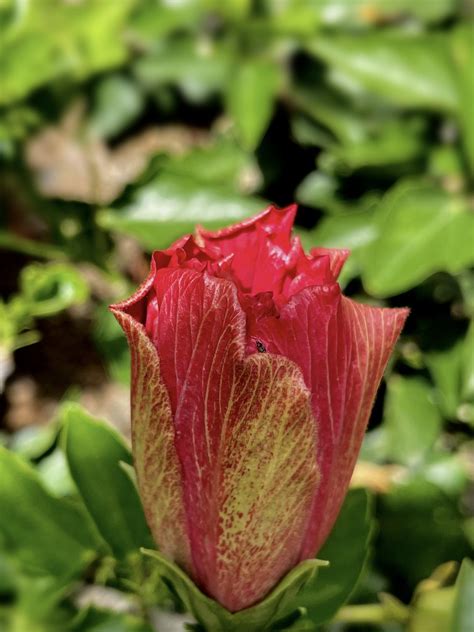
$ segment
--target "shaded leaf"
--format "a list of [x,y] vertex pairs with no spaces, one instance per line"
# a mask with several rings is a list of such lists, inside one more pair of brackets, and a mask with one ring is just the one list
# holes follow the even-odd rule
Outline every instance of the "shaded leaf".
[[295,602],[306,610],[306,617],[310,619],[313,625],[320,624],[331,619],[340,607],[346,602],[353,591],[362,572],[368,557],[372,526],[371,519],[372,515],[370,499],[366,491],[362,489],[349,491],[336,523],[327,541],[317,556],[329,561],[329,567],[322,570],[318,577],[309,581],[298,595]]
[[434,568],[447,560],[461,558],[470,553],[470,547],[463,529],[457,498],[451,498],[437,486],[428,482],[420,475],[392,487],[390,493],[380,496],[378,500],[378,517],[379,527],[376,544],[377,564],[384,573],[397,577],[403,577],[409,590],[413,590],[417,583],[430,575]]
[[46,491],[33,468],[13,453],[0,447],[0,504],[2,508],[2,516],[0,520],[0,530],[4,535],[9,550],[23,566],[38,573],[48,574],[65,579],[77,575],[103,549],[103,545],[90,520],[83,508],[64,499],[56,499]]
[[452,626],[453,632],[470,632],[472,629],[472,624],[474,620],[474,564],[470,559],[465,559],[462,563],[461,568],[456,583],[456,595],[455,600]]
[[110,426],[91,417],[77,405],[69,404],[64,412],[65,442],[65,451],[72,476],[88,510],[93,518],[98,529],[117,557],[122,558],[151,543],[150,536],[139,497],[135,488],[129,477],[120,466],[121,461],[132,464],[131,453],[120,436]]

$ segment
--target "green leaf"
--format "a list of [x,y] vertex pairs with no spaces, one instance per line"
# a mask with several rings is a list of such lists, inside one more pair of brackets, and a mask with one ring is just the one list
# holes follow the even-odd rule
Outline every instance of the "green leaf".
[[105,77],[99,84],[95,93],[95,105],[88,123],[96,136],[108,139],[119,134],[138,117],[144,106],[144,97],[138,85],[126,76],[118,74],[112,74]]
[[230,64],[229,49],[210,40],[202,42],[189,38],[183,38],[178,40],[158,40],[155,44],[153,52],[137,61],[134,67],[135,74],[139,82],[148,90],[153,90],[160,86],[169,84],[178,86],[181,91],[190,101],[200,103],[216,93],[220,93],[224,88],[229,72]]
[[253,150],[259,143],[268,125],[273,112],[274,101],[279,87],[280,79],[280,69],[272,62],[262,59],[255,59],[241,62],[230,76],[227,92],[227,104],[229,112],[235,123],[238,136],[243,146],[249,150]]
[[314,625],[329,621],[337,611],[348,599],[355,587],[366,563],[370,550],[369,545],[372,533],[372,515],[370,498],[365,490],[357,489],[349,492],[333,529],[323,548],[319,551],[318,556],[329,561],[329,566],[316,578],[311,579],[298,595],[295,601],[307,611],[306,615]]
[[455,79],[453,75],[446,38],[438,34],[406,34],[394,32],[367,33],[363,37],[345,35],[317,36],[308,46],[309,51],[324,60],[333,68],[350,76],[352,81],[357,81],[367,90],[383,97],[394,104],[411,107],[417,107],[454,112],[458,109],[458,93]]
[[146,248],[150,250],[169,246],[173,241],[186,233],[193,232],[197,223],[211,229],[216,229],[230,223],[242,220],[255,212],[264,208],[265,203],[257,198],[247,197],[221,186],[202,185],[193,179],[167,174],[163,174],[150,183],[138,189],[129,203],[119,209],[105,209],[98,215],[98,222],[102,227],[133,236]]
[[461,568],[456,583],[456,594],[454,608],[452,627],[453,632],[470,632],[472,629],[472,624],[474,620],[474,564],[470,559],[465,559],[462,563]]
[[92,608],[85,612],[78,613],[78,621],[71,627],[71,632],[153,632],[151,626],[143,622],[141,618],[128,614],[124,614],[97,610]]
[[463,346],[462,369],[462,396],[465,401],[472,402],[474,403],[474,319],[471,319],[466,335]]
[[381,168],[391,165],[403,166],[408,161],[414,160],[422,151],[422,134],[425,126],[423,120],[418,116],[399,118],[378,109],[357,107],[356,103],[348,101],[326,89],[319,87],[298,88],[292,91],[292,99],[300,109],[320,124],[328,128],[339,142],[329,141],[315,137],[316,142],[329,150],[334,164],[333,168],[345,174],[349,170],[361,169],[362,167]]
[[70,617],[70,611],[64,603],[71,589],[69,585],[65,584],[50,576],[40,577],[35,577],[24,575],[18,575],[17,588],[14,607],[12,608],[8,631],[13,632],[21,632],[28,630],[28,632],[63,632],[68,629]]
[[72,496],[77,491],[72,480],[65,456],[62,450],[58,447],[50,454],[41,460],[37,466],[37,470],[42,482],[50,493],[57,497]]
[[243,150],[236,142],[223,137],[218,137],[215,141],[202,147],[196,147],[181,156],[169,157],[164,167],[166,173],[193,179],[203,184],[226,185],[231,184],[235,191],[243,191],[248,192],[252,185],[260,184],[261,176],[253,155]]
[[0,94],[0,104],[5,104],[25,97],[33,90],[46,83],[62,77],[81,78],[98,71],[120,63],[126,58],[127,52],[122,34],[124,22],[132,7],[134,0],[122,0],[118,2],[59,3],[54,0],[42,0],[42,2],[25,2],[20,16],[9,27],[3,30],[0,42],[0,75],[2,79],[2,88]]
[[463,24],[454,31],[453,31],[451,43],[451,52],[456,72],[455,73],[459,95],[459,119],[462,130],[461,138],[464,145],[467,157],[470,165],[471,174],[474,178],[474,118],[473,114],[474,92],[474,73],[472,72],[474,61],[474,23],[471,21]]
[[139,497],[135,488],[129,477],[120,466],[121,461],[132,464],[132,457],[122,438],[108,425],[89,416],[85,411],[75,404],[69,404],[64,411],[65,451],[70,471],[85,504],[100,532],[116,556],[121,559],[151,543],[150,536]]
[[295,597],[308,581],[314,578],[320,566],[326,566],[326,562],[319,560],[308,560],[301,563],[286,575],[267,597],[255,606],[232,614],[215,601],[204,595],[183,571],[156,551],[148,550],[142,551],[155,561],[162,576],[171,585],[186,607],[193,615],[206,632],[218,632],[224,630],[228,632],[261,632],[277,629],[278,621],[291,615],[298,607],[295,603]]
[[385,414],[384,425],[387,435],[387,456],[398,463],[411,466],[419,464],[426,458],[438,437],[442,422],[441,416],[438,409],[433,400],[432,390],[428,382],[420,377],[404,377],[400,375],[392,375],[387,383],[387,400],[385,406]]
[[0,533],[3,533],[8,549],[23,566],[38,573],[54,575],[59,578],[70,579],[80,573],[103,548],[103,544],[87,514],[82,507],[63,499],[55,498],[46,491],[33,468],[16,455],[0,447],[0,505],[2,509],[0,520]]
[[8,445],[9,449],[28,459],[37,459],[52,448],[57,438],[58,432],[58,428],[56,423],[51,423],[42,426],[36,425],[28,426],[17,431],[12,437]]
[[461,558],[470,554],[470,547],[463,528],[458,496],[450,497],[437,486],[424,480],[423,476],[419,475],[393,486],[390,492],[379,497],[377,518],[379,525],[375,549],[377,557],[377,565],[390,577],[403,577],[408,590],[413,590],[417,583],[429,576],[434,568],[448,560]]
[[128,25],[133,36],[141,42],[148,46],[153,46],[165,36],[177,30],[189,30],[196,26],[199,20],[202,10],[200,6],[201,3],[194,0],[183,0],[179,4],[151,3],[138,3],[131,17]]
[[432,351],[424,355],[426,364],[432,376],[436,386],[436,397],[441,410],[444,416],[449,419],[455,419],[461,398],[462,378],[462,365],[464,345],[464,341],[460,339],[448,348],[438,351]]
[[435,272],[444,270],[454,274],[474,262],[474,214],[469,210],[467,201],[460,197],[448,193],[431,185],[400,181],[383,199],[375,215],[375,225],[379,236],[364,251],[363,276],[364,286],[370,294],[380,297],[387,297],[404,291],[418,284]]

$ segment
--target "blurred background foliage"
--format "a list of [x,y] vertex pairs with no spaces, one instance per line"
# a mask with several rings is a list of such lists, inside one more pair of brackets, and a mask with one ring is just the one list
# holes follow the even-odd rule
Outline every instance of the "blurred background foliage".
[[[180,609],[136,552],[148,536],[123,468],[112,482],[103,471],[95,474],[112,500],[97,508],[82,463],[129,461],[129,453],[115,434],[79,434],[71,445],[63,401],[75,401],[127,434],[129,365],[125,342],[106,305],[128,294],[147,275],[147,255],[200,224],[216,228],[260,210],[270,201],[280,205],[299,202],[298,231],[305,246],[349,247],[353,252],[340,280],[347,294],[372,304],[411,307],[410,317],[378,397],[353,483],[373,494],[372,554],[350,603],[324,629],[345,630],[361,615],[359,630],[472,631],[474,569],[466,560],[454,586],[457,564],[470,555],[474,541],[474,436],[474,33],[472,4],[458,0],[0,0],[0,289],[0,328],[1,442],[5,444],[0,460],[0,629],[16,632],[76,631],[109,632],[150,631],[147,608],[157,602]],[[348,500],[343,523],[327,549],[349,559],[358,576],[357,551],[365,551],[368,533],[354,490]],[[125,505],[133,528],[130,534],[119,521]],[[331,580],[348,594],[343,578],[334,568]]]

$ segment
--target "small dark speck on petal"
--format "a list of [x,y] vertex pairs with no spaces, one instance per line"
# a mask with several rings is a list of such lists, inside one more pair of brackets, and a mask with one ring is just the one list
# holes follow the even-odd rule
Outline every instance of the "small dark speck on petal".
[[261,341],[257,340],[256,343],[256,347],[258,351],[258,352],[262,353],[266,352],[266,348],[264,344]]

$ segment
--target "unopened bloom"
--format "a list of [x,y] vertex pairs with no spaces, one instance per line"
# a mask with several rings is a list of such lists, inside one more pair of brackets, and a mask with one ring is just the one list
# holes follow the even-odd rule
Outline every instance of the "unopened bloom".
[[336,279],[349,252],[316,248],[306,255],[298,238],[290,236],[296,207],[279,210],[272,206],[254,218],[213,233],[198,228],[196,236],[185,236],[166,250],[153,253],[150,276],[129,300],[111,307],[128,338],[132,359],[132,440],[139,488],[149,525],[161,551],[187,571],[201,589],[231,611],[239,611],[260,601],[293,566],[317,553],[330,532],[343,502],[382,374],[407,315],[406,309],[384,309],[358,304],[343,296]]

